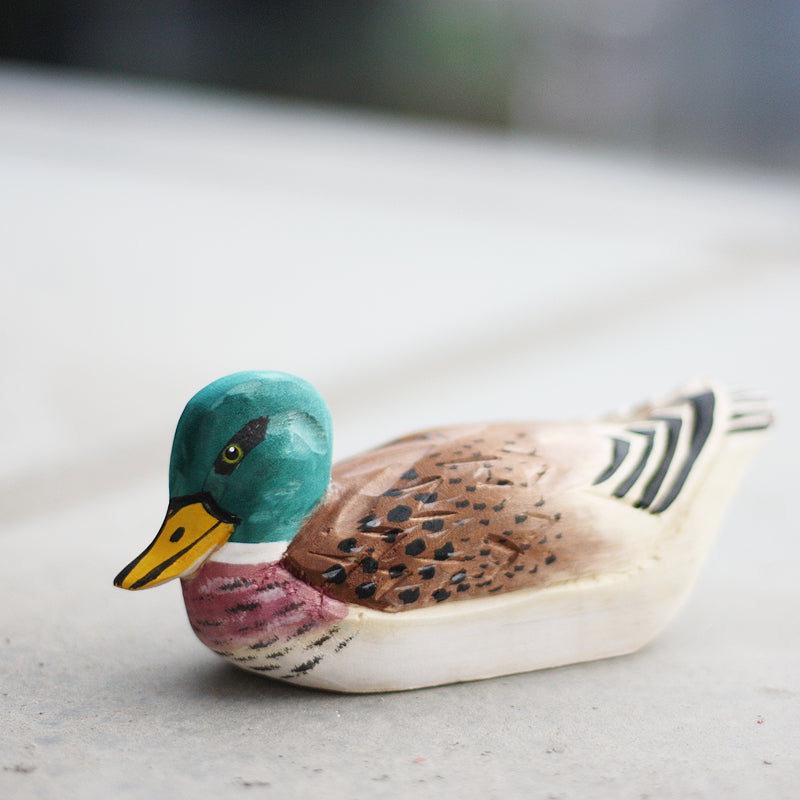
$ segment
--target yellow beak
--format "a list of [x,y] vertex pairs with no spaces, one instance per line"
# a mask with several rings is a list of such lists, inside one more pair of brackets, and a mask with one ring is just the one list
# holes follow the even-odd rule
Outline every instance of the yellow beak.
[[225,543],[234,531],[237,520],[217,507],[210,496],[201,494],[172,500],[160,530],[149,547],[120,572],[114,580],[114,585],[126,589],[134,590],[153,587],[175,578],[191,574],[217,549]]

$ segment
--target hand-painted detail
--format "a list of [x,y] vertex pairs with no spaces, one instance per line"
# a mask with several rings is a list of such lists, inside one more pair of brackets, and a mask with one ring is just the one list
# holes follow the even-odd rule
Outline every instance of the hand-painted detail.
[[201,493],[174,499],[170,502],[162,527],[150,545],[118,574],[114,581],[116,586],[133,590],[152,587],[185,573],[229,538],[238,521],[236,517],[222,510],[208,493]]
[[711,432],[714,420],[715,398],[711,391],[688,399],[694,409],[694,418],[689,451],[669,491],[662,501],[651,511],[655,514],[662,513],[677,499],[695,463],[707,441]]
[[737,434],[764,431],[770,428],[774,422],[774,418],[769,402],[759,395],[755,395],[746,391],[737,391],[732,393],[735,402],[734,409],[730,416],[730,422],[727,432]]
[[645,448],[638,463],[627,477],[619,485],[613,492],[614,497],[623,498],[642,474],[652,451],[655,434],[654,430],[642,430],[631,428],[631,433],[638,434],[644,436],[647,440]]
[[[495,607],[504,611],[548,596],[608,606],[612,589],[632,572],[638,580],[659,567],[667,534],[677,531],[668,543],[697,550],[675,562],[680,571],[702,548],[691,541],[689,505],[704,489],[704,478],[720,462],[751,449],[726,443],[726,435],[760,431],[771,425],[771,413],[753,398],[717,396],[709,390],[587,424],[460,425],[408,436],[330,468],[330,421],[324,402],[304,381],[276,373],[244,373],[224,378],[194,396],[178,423],[169,476],[172,496],[192,495],[195,503],[171,510],[154,544],[116,579],[123,588],[143,588],[180,575],[191,623],[199,638],[216,652],[247,669],[292,681],[357,690],[369,688],[359,681],[377,679],[379,687],[411,688],[402,653],[427,655],[428,644],[373,653],[376,642],[390,647],[413,631],[420,619],[440,626],[449,648],[441,649],[434,662],[443,668],[430,682],[496,674],[512,662],[482,667],[470,674],[453,668],[476,653],[473,635],[457,640],[442,624],[460,618],[471,621],[473,610]],[[346,662],[335,657],[363,629],[364,650],[350,652]],[[431,614],[415,608],[470,599],[471,603]],[[716,513],[711,501],[698,513],[698,529]],[[534,637],[534,650],[547,649],[551,636]],[[399,665],[384,684],[376,671]],[[212,513],[214,500],[237,516]],[[567,620],[557,615],[548,621],[548,632]],[[532,590],[496,604],[502,593]],[[621,604],[623,622],[638,602]],[[463,648],[448,664],[450,644]],[[407,611],[401,621],[381,612]],[[547,664],[568,663],[553,652]],[[566,657],[587,657],[586,651],[571,650]],[[675,514],[654,518],[675,504]],[[486,651],[505,653],[503,643]]]
[[264,440],[269,420],[269,416],[262,416],[249,421],[233,436],[222,450],[214,463],[214,471],[218,474],[227,475],[232,473],[236,467],[252,449]]
[[[691,412],[691,421],[687,453],[667,492],[652,509],[651,506],[659,494],[669,473],[679,443],[687,427],[680,416],[661,414],[650,415],[634,426],[626,427],[626,433],[645,437],[647,441],[642,453],[627,475],[612,492],[614,497],[625,498],[648,467],[653,468],[653,473],[645,486],[639,499],[631,503],[635,508],[648,509],[654,514],[661,514],[675,502],[710,435],[714,421],[715,398],[713,392],[708,391],[676,402],[675,407],[688,406]],[[616,435],[610,437],[614,446],[611,463],[592,483],[596,486],[604,483],[624,467],[630,459],[630,442]],[[659,428],[666,428],[666,440],[663,447],[655,448],[656,436]],[[655,457],[659,459],[656,464],[650,464]]]
[[182,581],[183,594],[191,626],[199,639],[211,649],[248,669],[260,672],[275,672],[277,677],[288,679],[310,672],[339,645],[353,638],[340,627],[348,612],[347,606],[298,580],[279,564],[243,565],[209,561],[192,579]]
[[593,481],[593,486],[604,482],[614,475],[623,462],[629,451],[630,447],[630,443],[626,440],[615,437],[611,437],[614,444],[612,459],[608,467]]

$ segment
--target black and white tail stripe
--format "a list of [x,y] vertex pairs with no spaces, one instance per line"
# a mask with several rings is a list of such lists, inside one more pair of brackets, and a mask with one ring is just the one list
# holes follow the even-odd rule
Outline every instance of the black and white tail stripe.
[[752,392],[744,390],[731,392],[733,403],[732,413],[729,420],[728,433],[746,433],[766,430],[772,426],[774,420],[771,408],[767,400]]
[[706,391],[680,400],[665,409],[623,429],[618,436],[612,436],[613,450],[611,464],[594,480],[594,485],[607,484],[614,497],[628,499],[634,507],[648,510],[653,514],[660,514],[672,505],[680,494],[701,452],[708,441],[714,421],[716,399],[713,391]]

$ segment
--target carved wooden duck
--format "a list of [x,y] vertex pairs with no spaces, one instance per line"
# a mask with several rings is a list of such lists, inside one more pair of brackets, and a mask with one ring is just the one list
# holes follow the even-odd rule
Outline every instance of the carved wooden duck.
[[278,372],[245,372],[222,378],[199,392],[187,405],[176,430],[170,465],[170,504],[163,526],[150,546],[115,578],[115,585],[128,589],[148,588],[180,576],[190,625],[203,643],[240,667],[292,683],[348,692],[396,690],[483,678],[630,653],[651,640],[673,616],[688,593],[735,484],[773,418],[763,401],[705,384],[690,387],[663,403],[644,405],[630,413],[582,423],[524,423],[457,425],[413,434],[331,466],[331,420],[326,404],[311,384]]

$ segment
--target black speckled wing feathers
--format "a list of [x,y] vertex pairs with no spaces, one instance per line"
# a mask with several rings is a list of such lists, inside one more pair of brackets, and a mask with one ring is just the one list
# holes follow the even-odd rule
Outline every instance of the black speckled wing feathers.
[[767,404],[742,393],[731,398],[703,383],[660,404],[645,404],[628,413],[582,424],[531,423],[451,427],[412,435],[338,464],[333,470],[331,489],[323,505],[307,522],[288,548],[284,563],[292,573],[340,600],[386,611],[396,611],[485,596],[628,568],[656,554],[658,536],[675,528],[663,522],[695,493],[727,439],[764,431],[773,421]]
[[[295,537],[283,562],[300,577],[338,599],[386,611],[398,611],[553,582],[580,574],[608,545],[592,531],[591,523],[574,504],[560,502],[562,493],[571,489],[575,471],[558,465],[559,446],[542,452],[543,430],[567,452],[562,459],[568,461],[571,442],[587,447],[585,432],[570,426],[507,425],[450,428],[413,435],[339,464],[333,469],[331,490],[325,502]],[[590,442],[586,469],[577,482],[588,485],[610,452],[610,442],[600,436]]]

